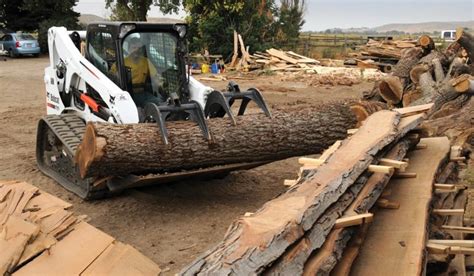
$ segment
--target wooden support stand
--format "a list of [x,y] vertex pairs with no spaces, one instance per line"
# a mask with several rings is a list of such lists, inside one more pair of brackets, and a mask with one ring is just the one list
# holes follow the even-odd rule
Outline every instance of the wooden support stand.
[[398,172],[393,175],[394,178],[415,178],[417,177],[417,173],[411,172]]
[[336,229],[352,226],[359,225],[372,222],[373,218],[373,214],[371,213],[366,213],[364,214],[355,215],[353,216],[343,217],[336,220],[334,227]]
[[444,215],[463,215],[464,213],[464,209],[433,209],[432,212],[433,214]]
[[441,228],[442,230],[449,231],[454,231],[461,232],[465,233],[474,234],[474,227],[468,227],[458,226],[446,225],[442,225]]

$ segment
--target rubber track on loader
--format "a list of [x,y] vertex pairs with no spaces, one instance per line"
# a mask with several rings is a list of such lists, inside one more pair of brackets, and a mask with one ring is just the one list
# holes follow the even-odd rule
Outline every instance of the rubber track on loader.
[[71,114],[63,114],[61,115],[49,115],[44,117],[43,119],[61,142],[68,152],[70,156],[74,157],[76,151],[82,140],[83,135],[85,130],[85,124],[78,116]]
[[[37,152],[37,163],[41,171],[55,180],[60,183],[63,187],[84,199],[97,199],[105,197],[109,195],[108,189],[93,187],[93,178],[82,179],[79,175],[74,163],[74,159],[75,153],[82,140],[85,129],[85,123],[77,116],[73,114],[63,114],[59,115],[47,115],[38,123]],[[62,153],[55,152],[54,156],[54,160],[47,156],[48,133],[50,130],[61,143],[61,147]]]

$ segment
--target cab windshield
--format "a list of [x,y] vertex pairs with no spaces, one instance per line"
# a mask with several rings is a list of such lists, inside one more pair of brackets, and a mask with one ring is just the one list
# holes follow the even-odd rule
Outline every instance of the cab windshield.
[[178,93],[180,85],[179,68],[177,52],[177,38],[169,33],[136,32],[130,34],[123,40],[122,49],[125,67],[131,72],[129,76],[134,92],[140,92],[142,89],[146,91],[151,89],[153,93],[159,93],[165,98],[172,93]]

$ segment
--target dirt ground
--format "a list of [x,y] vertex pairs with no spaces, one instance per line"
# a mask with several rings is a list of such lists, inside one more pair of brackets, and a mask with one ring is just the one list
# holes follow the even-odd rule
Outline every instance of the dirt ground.
[[[205,181],[190,180],[174,183],[129,190],[116,197],[99,201],[85,202],[61,187],[53,180],[43,175],[36,166],[35,152],[36,125],[39,118],[45,114],[45,92],[43,80],[43,71],[50,61],[47,57],[10,59],[4,60],[0,57],[0,120],[2,129],[0,133],[0,180],[11,179],[27,181],[43,190],[74,204],[73,210],[77,215],[84,214],[90,217],[90,223],[121,241],[131,244],[160,265],[167,274],[174,274],[200,254],[221,240],[227,228],[233,220],[247,212],[252,212],[285,190],[283,179],[294,179],[299,166],[294,158],[273,163],[246,171],[233,172],[224,179]],[[297,105],[312,105],[347,98],[358,98],[364,90],[371,88],[372,83],[363,83],[349,87],[308,87],[302,82],[281,82],[279,75],[258,77],[253,80],[236,80],[243,89],[254,86],[261,89],[271,108],[284,108]],[[221,89],[228,83],[220,80],[219,82],[206,82],[211,86]]]

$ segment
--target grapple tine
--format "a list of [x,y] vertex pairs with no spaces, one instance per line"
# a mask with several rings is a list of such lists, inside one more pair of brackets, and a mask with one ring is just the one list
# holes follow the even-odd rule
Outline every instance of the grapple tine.
[[154,103],[150,103],[146,104],[145,109],[145,116],[152,119],[157,123],[160,129],[160,133],[164,144],[167,145],[169,144],[168,138],[168,134],[165,123],[166,119],[169,114],[174,113],[184,112],[190,115],[190,120],[191,120],[197,123],[204,137],[209,141],[213,140],[212,139],[201,105],[195,101],[190,101],[190,102],[176,106],[158,106]]
[[266,116],[270,117],[271,118],[272,116],[270,111],[267,106],[262,94],[261,93],[258,89],[254,88],[251,88],[247,91],[242,93],[249,93],[244,96],[254,101],[255,101],[256,104],[262,109]]
[[207,123],[205,117],[203,110],[201,106],[198,102],[195,101],[191,101],[188,103],[181,106],[185,106],[185,107],[184,111],[190,114],[190,118],[197,123],[200,128],[203,135],[208,141],[211,141],[212,139]]
[[218,91],[212,91],[208,96],[204,110],[205,117],[222,117],[226,114],[228,115],[233,125],[236,125],[236,120],[234,115],[230,108],[231,103],[227,100],[223,93]]
[[162,113],[157,105],[153,103],[149,103],[145,105],[145,110],[144,110],[146,118],[150,117],[155,121],[160,129],[160,132],[162,140],[165,145],[169,145],[168,136],[167,138],[168,135],[165,123],[166,116],[170,113],[166,112],[163,115]]

